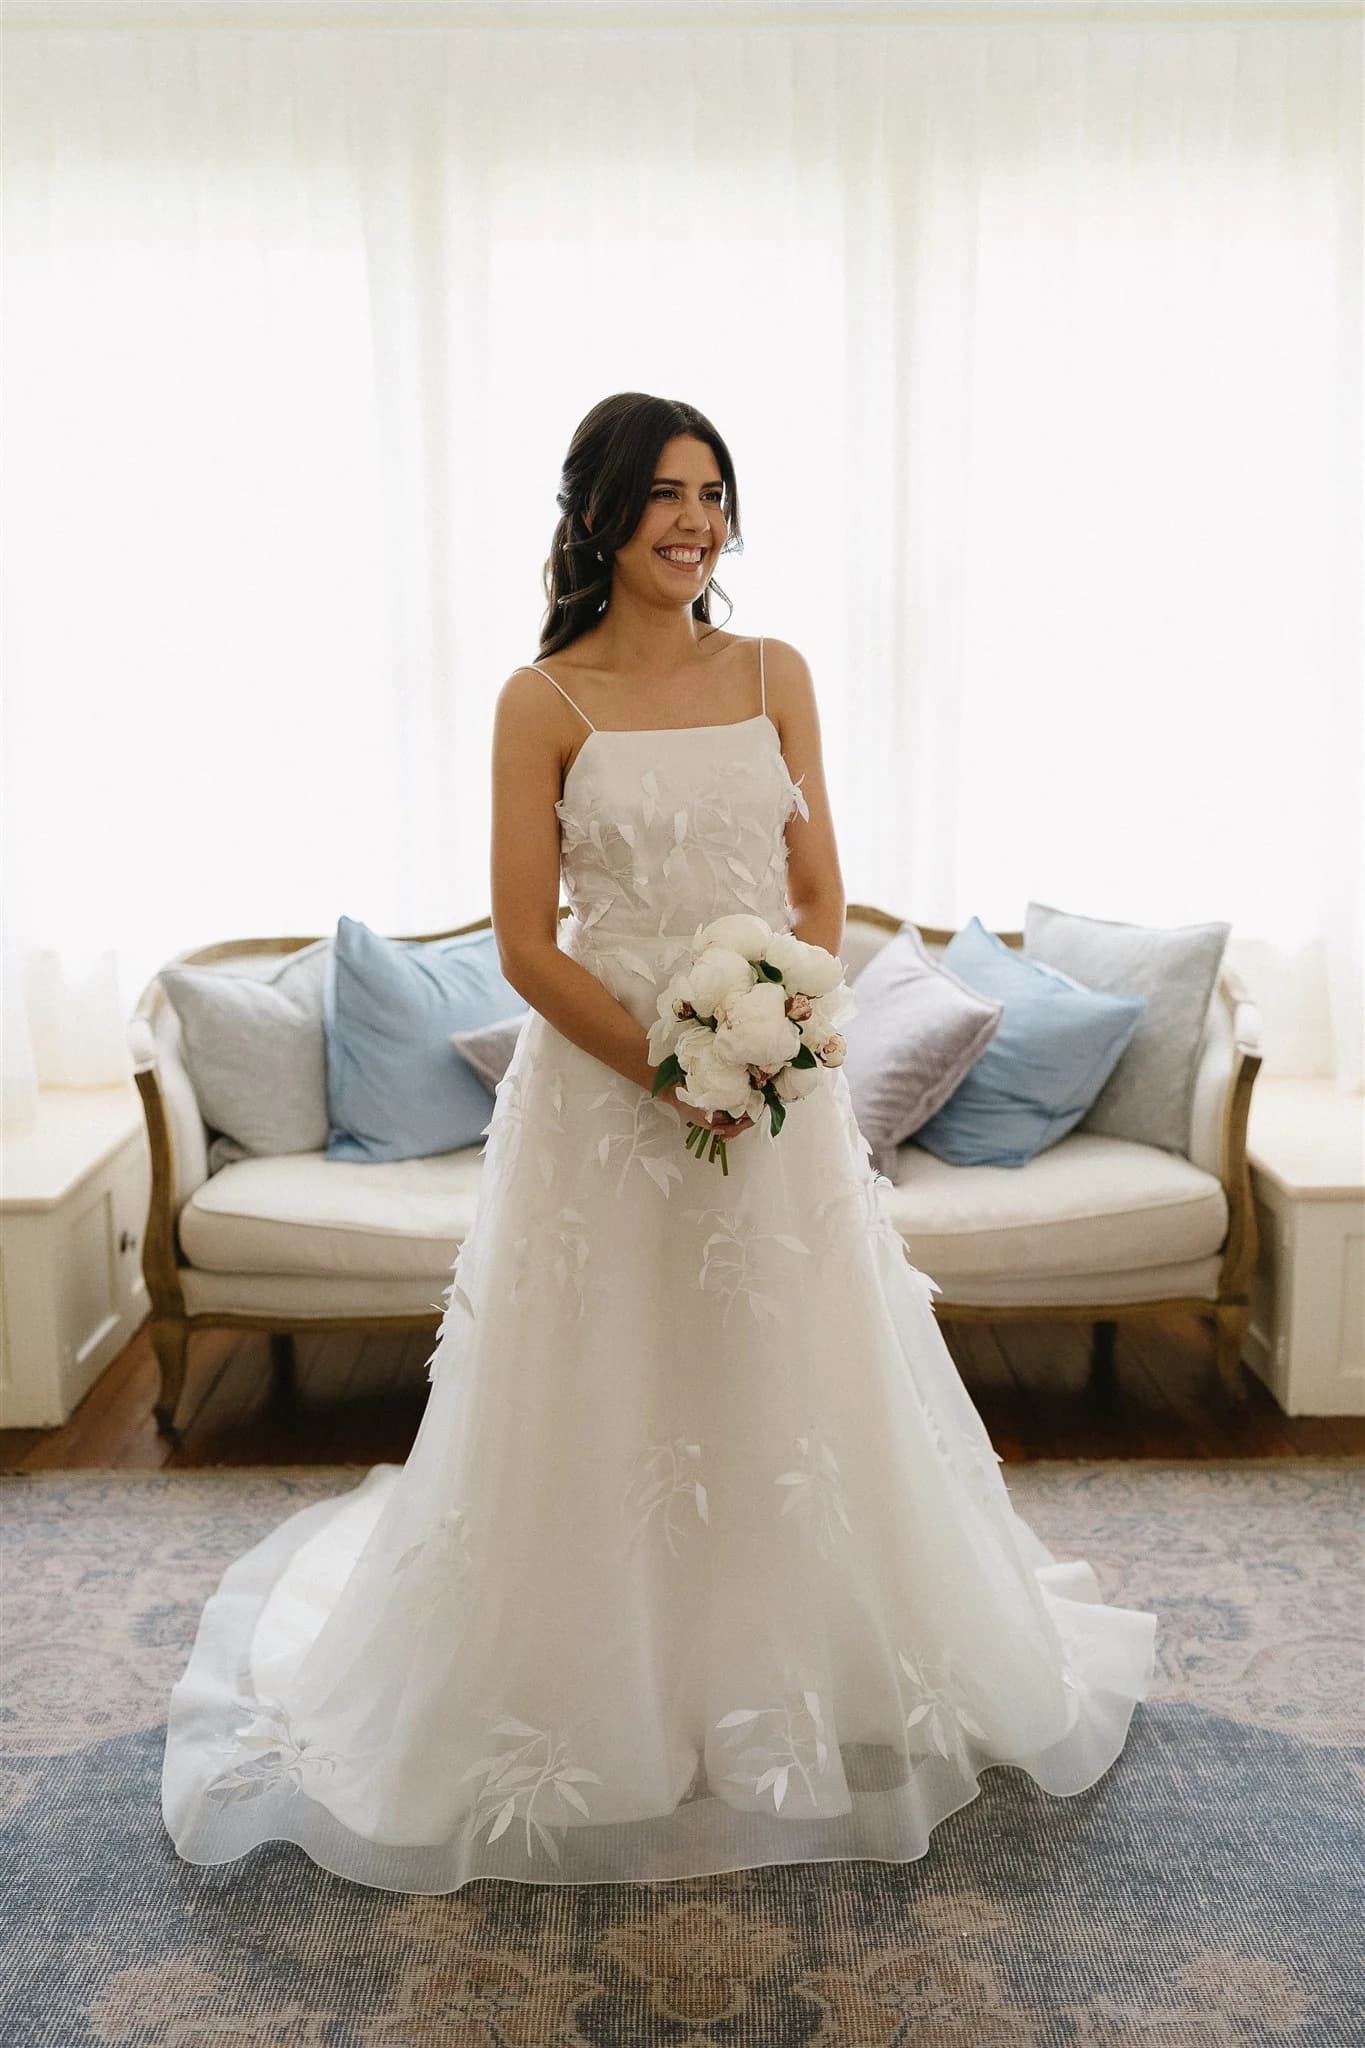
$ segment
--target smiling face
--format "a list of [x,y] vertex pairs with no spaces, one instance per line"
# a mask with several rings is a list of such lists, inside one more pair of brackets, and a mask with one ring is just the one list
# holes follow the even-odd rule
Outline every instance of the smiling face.
[[676,435],[664,444],[657,462],[644,514],[633,536],[615,555],[614,576],[647,602],[669,601],[690,606],[709,581],[729,531],[723,503],[724,487],[716,457],[707,443],[690,435]]

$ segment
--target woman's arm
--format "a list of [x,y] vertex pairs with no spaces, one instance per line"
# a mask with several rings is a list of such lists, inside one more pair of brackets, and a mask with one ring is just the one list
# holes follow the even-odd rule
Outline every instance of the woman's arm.
[[769,638],[765,642],[768,705],[779,734],[789,774],[800,782],[809,817],[794,811],[787,825],[788,895],[793,915],[793,933],[804,942],[820,946],[837,956],[842,943],[846,903],[837,846],[824,777],[819,719],[812,676],[804,657],[789,643]]
[[[496,704],[492,754],[491,913],[502,973],[514,989],[562,1035],[628,1079],[649,1091],[655,1071],[649,1060],[647,1031],[589,970],[558,944],[560,860],[559,822],[554,806],[560,795],[563,766],[572,748],[569,710],[542,676],[522,669],[506,679]],[[690,1120],[705,1121],[689,1108]]]

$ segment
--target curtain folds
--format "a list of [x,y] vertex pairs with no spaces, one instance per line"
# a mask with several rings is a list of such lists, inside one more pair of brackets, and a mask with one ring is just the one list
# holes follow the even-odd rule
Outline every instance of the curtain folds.
[[[1361,698],[1361,61],[1358,10],[1284,10],[1282,16],[739,23],[618,12],[605,24],[270,25],[47,26],[31,12],[4,33],[5,928],[11,947],[59,951],[75,976],[113,949],[124,1008],[172,951],[234,934],[329,931],[342,911],[389,932],[440,928],[487,912],[491,708],[504,675],[535,656],[558,466],[578,417],[609,390],[650,388],[699,403],[735,452],[747,549],[719,565],[737,631],[791,639],[813,665],[847,892],[929,923],[1019,926],[1029,896],[1095,916],[1168,923],[1231,919],[1232,953],[1266,1008],[1268,1070],[1328,1073],[1359,1090],[1365,729]],[[39,1071],[60,1080],[62,1054],[35,1041]]]

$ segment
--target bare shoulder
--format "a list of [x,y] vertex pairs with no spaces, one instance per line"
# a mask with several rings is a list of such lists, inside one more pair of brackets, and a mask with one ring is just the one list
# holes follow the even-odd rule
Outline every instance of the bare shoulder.
[[779,724],[787,714],[794,720],[814,721],[818,716],[814,680],[809,665],[800,650],[785,640],[763,636],[764,671],[768,694],[778,715]]
[[769,636],[764,636],[763,643],[768,673],[776,673],[785,678],[792,678],[813,688],[813,681],[808,663],[801,651],[790,642]]
[[[561,712],[571,716],[566,698],[550,679],[555,675],[555,666],[524,664],[513,670],[503,681],[496,700],[498,717],[513,725],[526,723],[542,727]],[[562,667],[567,666],[552,656],[551,661]]]
[[763,668],[765,680],[789,683],[795,696],[804,689],[813,695],[813,679],[804,657],[792,643],[766,635],[740,635],[717,629],[707,637],[716,658],[733,657],[752,664],[754,673],[758,672],[761,639]]
[[501,684],[495,703],[495,731],[522,760],[531,760],[542,749],[560,762],[571,744],[571,730],[582,725],[566,701],[552,685],[546,673],[528,664],[514,669]]

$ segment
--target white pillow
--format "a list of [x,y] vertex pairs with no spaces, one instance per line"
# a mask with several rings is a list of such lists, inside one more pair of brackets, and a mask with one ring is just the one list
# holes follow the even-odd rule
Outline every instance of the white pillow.
[[183,1035],[182,1053],[204,1121],[217,1135],[209,1147],[209,1170],[248,1156],[269,1156],[325,1150],[329,1135],[322,997],[332,940],[327,937],[286,955],[262,973],[220,966],[167,966],[158,977],[179,1018]]
[[1187,1154],[1198,1057],[1205,1021],[1231,926],[1224,921],[1165,928],[1093,918],[1030,900],[1026,908],[1024,955],[1068,973],[1095,991],[1144,997],[1146,1006],[1132,1039],[1077,1128]]

